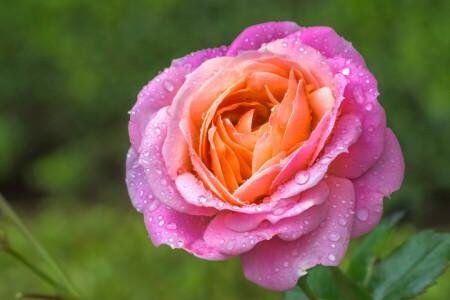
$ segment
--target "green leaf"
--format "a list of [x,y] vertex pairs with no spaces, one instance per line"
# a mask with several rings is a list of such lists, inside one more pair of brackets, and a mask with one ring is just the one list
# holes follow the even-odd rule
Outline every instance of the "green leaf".
[[388,232],[403,216],[405,212],[398,212],[381,221],[380,224],[367,235],[355,251],[353,255],[347,272],[348,276],[359,283],[363,283],[366,282],[371,266],[375,258],[375,250],[381,239],[386,236]]
[[293,290],[287,291],[285,294],[285,300],[309,300],[309,299],[304,293],[301,289],[300,287],[296,286]]
[[450,234],[446,233],[436,233],[432,231],[424,231],[412,237],[391,253],[388,257],[375,267],[369,282],[369,287],[374,300],[394,300],[417,295],[425,291],[426,287],[432,285],[437,277],[445,270],[450,249]]
[[320,265],[318,265],[308,271],[308,275],[306,279],[308,285],[314,295],[321,299],[334,300],[349,300],[370,299],[367,292],[362,289],[357,283],[353,281],[347,276],[337,267],[327,267]]

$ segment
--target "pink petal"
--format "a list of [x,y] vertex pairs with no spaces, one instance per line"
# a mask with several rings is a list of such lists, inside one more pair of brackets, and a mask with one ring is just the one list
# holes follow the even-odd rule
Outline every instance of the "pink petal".
[[389,197],[391,193],[399,189],[403,180],[404,172],[404,162],[400,146],[394,134],[390,129],[386,129],[385,133],[383,153],[377,162],[364,174],[354,181],[356,200],[356,217],[353,225],[352,238],[357,237],[366,233],[373,229],[377,224],[381,218],[383,207],[383,197]]
[[140,155],[139,158],[139,164],[143,167],[147,182],[152,192],[153,196],[157,198],[161,203],[178,211],[195,215],[212,215],[216,213],[216,209],[195,206],[186,202],[177,190],[175,183],[168,174],[161,152],[162,145],[167,133],[167,121],[169,117],[167,114],[167,106],[158,111],[154,117],[147,126],[143,135],[142,143],[139,148]]
[[271,212],[255,214],[247,214],[240,212],[223,211],[213,218],[208,227],[205,233],[205,242],[212,247],[221,249],[220,251],[228,255],[238,255],[250,250],[259,242],[270,239],[277,234],[282,240],[294,240],[316,228],[324,219],[327,213],[328,205],[323,203],[327,200],[329,193],[328,185],[324,182],[320,182],[316,187],[304,192],[301,196],[294,197],[290,199],[284,199],[277,204]]
[[228,56],[235,56],[242,51],[251,50],[256,50],[260,48],[263,43],[267,43],[284,37],[297,31],[301,29],[298,25],[292,22],[270,22],[249,27],[242,32],[233,42],[230,46],[228,52],[225,54]]
[[337,58],[328,60],[334,71],[342,73],[349,81],[344,94],[346,100],[342,106],[343,113],[353,113],[362,121],[362,130],[361,135],[357,142],[350,148],[348,153],[339,156],[330,166],[330,173],[340,177],[351,178],[357,178],[367,171],[378,159],[382,153],[383,149],[383,142],[386,125],[386,119],[384,110],[377,101],[378,92],[377,87],[377,82],[371,73],[363,66],[358,66],[348,60],[341,58]]
[[159,205],[159,202],[152,194],[146,180],[144,171],[142,167],[138,162],[138,157],[134,149],[131,146],[127,154],[126,167],[126,181],[129,194],[133,205],[138,212],[143,212],[148,205]]
[[151,239],[155,246],[166,244],[173,248],[181,248],[198,257],[209,260],[220,260],[229,259],[230,257],[222,254],[217,249],[207,246],[203,239],[204,232],[211,218],[207,217],[195,216],[178,212],[163,205],[158,206],[149,206],[144,213],[145,223]]
[[279,199],[288,198],[296,195],[310,188],[320,182],[327,172],[330,163],[339,155],[348,151],[348,148],[358,140],[361,128],[359,119],[353,115],[345,115],[340,118],[335,127],[333,136],[325,149],[324,153],[313,166],[306,170],[298,171],[294,178],[284,185],[279,186],[277,190],[271,195],[271,201],[276,201]]
[[336,57],[340,56],[346,59],[350,59],[358,65],[365,66],[365,63],[361,55],[353,48],[351,43],[347,41],[338,35],[336,33],[332,28],[326,27],[310,27],[308,28],[304,28],[301,32],[301,39],[302,43],[309,45],[314,48],[321,52],[325,57],[330,58]]
[[271,224],[266,221],[261,223],[260,216],[256,215],[249,215],[245,221],[255,225],[259,224],[256,228],[243,232],[237,232],[229,229],[227,225],[235,214],[224,211],[218,214],[211,222],[206,230],[204,238],[207,244],[214,249],[218,248],[222,254],[233,256],[239,255],[249,251],[262,241],[269,240],[277,235],[284,240],[294,240],[312,231],[325,219],[328,207],[325,203],[317,206],[312,206],[305,210],[303,213],[293,217],[283,219],[275,224]]
[[213,49],[208,49],[189,54],[187,56],[173,61],[170,67],[150,81],[141,91],[138,95],[137,101],[130,112],[129,133],[131,143],[134,149],[137,150],[141,142],[143,132],[148,122],[156,111],[163,107],[171,104],[174,97],[185,80],[185,76],[197,68],[205,61],[215,57],[223,56],[228,49],[225,47]]
[[354,192],[352,182],[346,179],[334,177],[328,177],[327,182],[331,191],[328,200],[328,214],[327,221],[318,226],[314,231],[295,240],[287,242],[276,237],[268,241],[261,242],[250,251],[241,255],[241,261],[244,272],[247,279],[265,288],[280,291],[290,290],[295,286],[299,277],[305,275],[307,270],[318,264],[333,266],[338,265],[344,256],[347,248],[354,217],[351,213],[354,208]]

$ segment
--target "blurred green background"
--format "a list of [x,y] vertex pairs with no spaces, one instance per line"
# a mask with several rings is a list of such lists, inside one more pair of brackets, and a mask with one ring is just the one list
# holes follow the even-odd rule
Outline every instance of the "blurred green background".
[[[87,0],[5,0],[0,5],[0,190],[20,213],[36,234],[66,268],[76,284],[91,299],[282,299],[282,294],[265,290],[245,280],[238,261],[206,262],[166,247],[155,248],[147,237],[142,218],[131,206],[124,181],[125,156],[129,146],[127,130],[128,114],[140,89],[173,59],[199,49],[228,45],[247,26],[268,21],[291,20],[302,26],[330,26],[352,43],[363,56],[379,83],[380,101],[386,110],[388,122],[400,141],[406,161],[406,173],[403,187],[386,204],[388,213],[402,208],[408,212],[392,241],[396,245],[409,234],[425,228],[448,231],[450,227],[448,213],[450,206],[450,33],[450,1],[419,1],[340,1],[332,0],[298,1],[155,0],[151,1]],[[4,254],[0,252],[0,299],[12,299],[17,291],[51,292],[37,278]],[[6,230],[15,248],[37,259],[31,248],[0,215],[0,229]],[[448,299],[450,274],[448,270],[439,283],[417,299]]]

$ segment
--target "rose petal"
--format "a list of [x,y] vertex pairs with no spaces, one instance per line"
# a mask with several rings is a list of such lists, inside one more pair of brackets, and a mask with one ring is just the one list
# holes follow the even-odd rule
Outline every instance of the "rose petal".
[[144,213],[145,224],[154,245],[158,246],[162,244],[166,244],[173,248],[181,248],[198,257],[209,260],[222,260],[232,258],[223,254],[216,249],[207,245],[203,239],[204,232],[209,222],[210,218],[206,217],[195,216],[178,212],[163,205],[156,207],[149,206]]
[[358,67],[353,63],[342,58],[329,59],[333,71],[343,73],[350,83],[346,86],[344,96],[346,100],[342,107],[343,113],[352,113],[358,116],[362,123],[362,130],[361,135],[357,142],[349,148],[349,153],[341,155],[334,161],[330,167],[330,173],[340,177],[351,178],[357,178],[367,171],[378,159],[383,151],[383,145],[384,133],[386,126],[386,118],[384,110],[377,101],[378,92],[376,80],[370,72],[363,66]]
[[142,167],[138,162],[139,157],[131,146],[127,154],[126,167],[126,182],[129,194],[133,205],[138,212],[143,212],[148,205],[150,205],[156,201],[157,203],[153,205],[159,205],[159,202],[152,194],[146,180],[144,171]]
[[228,47],[219,47],[221,48],[208,49],[189,54],[187,56],[173,61],[170,67],[150,81],[140,92],[136,103],[130,112],[129,133],[131,144],[136,151],[141,143],[142,134],[148,122],[156,111],[163,107],[171,104],[174,97],[185,80],[186,75],[194,70],[205,61],[215,57],[224,56]]
[[382,215],[383,205],[383,197],[389,197],[391,193],[399,189],[403,180],[404,170],[404,162],[400,146],[394,134],[390,129],[386,129],[385,133],[383,153],[377,162],[364,174],[354,181],[356,200],[356,217],[353,225],[352,238],[357,237],[366,233],[373,229],[377,224]]
[[311,206],[302,213],[293,217],[283,219],[275,224],[271,224],[266,221],[262,223],[258,215],[250,215],[246,222],[253,224],[260,225],[251,230],[244,232],[237,232],[229,229],[226,225],[230,218],[233,218],[233,214],[226,211],[220,213],[211,221],[206,230],[204,239],[211,248],[220,249],[221,253],[232,256],[239,255],[249,251],[262,241],[271,239],[276,235],[285,240],[293,240],[314,230],[325,219],[328,207],[325,203],[321,205]]
[[298,25],[292,22],[270,22],[249,27],[242,32],[233,42],[230,46],[226,55],[229,56],[236,56],[239,52],[247,50],[255,50],[259,49],[262,44],[270,42],[284,37],[297,31],[301,29]]
[[302,43],[309,45],[314,48],[321,52],[325,57],[330,58],[336,57],[340,56],[353,61],[358,65],[365,67],[365,63],[361,55],[353,48],[351,43],[347,41],[338,35],[336,33],[332,28],[326,27],[311,27],[307,28],[303,28],[301,32],[301,39]]
[[[285,162],[282,163],[283,169],[271,185],[270,189],[272,193],[282,184],[294,176],[299,170],[303,170],[312,165],[317,156],[323,149],[324,144],[337,125],[335,124],[341,104],[344,99],[343,94],[347,81],[343,76],[337,75],[335,79],[337,95],[335,104],[332,111],[325,115],[311,134],[308,140],[298,149],[290,155],[288,157]],[[360,126],[360,121],[354,120],[352,121],[357,122]],[[342,134],[349,134],[342,131]],[[319,182],[322,178],[318,178]],[[347,145],[344,147],[347,149]]]
[[350,180],[334,177],[329,177],[327,182],[331,190],[328,200],[328,214],[327,221],[319,226],[312,232],[294,241],[287,242],[276,237],[268,241],[261,242],[250,251],[241,255],[241,261],[244,272],[247,279],[264,287],[272,290],[285,291],[293,288],[296,284],[299,277],[306,274],[306,270],[318,264],[335,266],[339,264],[345,254],[350,236],[354,216],[348,213],[355,207],[353,185]]
[[358,118],[354,115],[343,115],[339,120],[335,126],[334,133],[323,154],[314,165],[305,171],[301,170],[295,175],[296,177],[305,173],[308,175],[305,181],[299,181],[294,178],[284,185],[278,186],[278,188],[271,196],[271,201],[276,201],[279,199],[292,197],[315,185],[320,182],[327,172],[330,163],[339,155],[348,151],[348,148],[355,143],[359,136],[361,128],[361,124]]
[[144,132],[142,142],[139,148],[140,155],[139,158],[139,164],[143,167],[147,182],[152,192],[153,196],[157,198],[163,204],[180,212],[187,213],[194,215],[211,215],[215,214],[216,210],[209,208],[200,207],[189,204],[183,199],[176,188],[175,183],[168,174],[164,162],[161,151],[162,145],[167,133],[167,121],[169,117],[167,114],[167,106],[158,111],[154,117],[147,126]]
[[180,120],[185,117],[189,112],[188,108],[192,99],[194,93],[203,82],[208,79],[224,65],[228,62],[230,58],[225,58],[221,58],[211,59],[202,64],[202,66],[191,73],[187,75],[188,81],[182,86],[173,100],[170,110],[172,114],[168,123],[168,131],[166,140],[164,142],[162,152],[168,172],[172,179],[175,179],[177,173],[180,168],[189,169],[189,156],[187,144],[179,127]]

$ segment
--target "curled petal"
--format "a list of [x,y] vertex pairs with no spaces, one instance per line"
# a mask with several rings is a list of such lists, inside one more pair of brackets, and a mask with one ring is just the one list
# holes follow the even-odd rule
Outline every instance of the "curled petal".
[[306,44],[316,49],[322,53],[325,57],[329,58],[338,57],[340,56],[346,59],[349,59],[353,61],[359,66],[365,67],[365,63],[361,55],[353,48],[352,44],[341,37],[331,28],[327,27],[310,27],[308,28],[304,28],[301,32],[301,41]]
[[129,194],[133,205],[138,212],[143,212],[148,205],[153,203],[156,201],[155,205],[159,205],[159,201],[153,196],[147,183],[144,171],[142,167],[138,161],[139,158],[134,150],[131,146],[127,154],[126,167],[126,182]]
[[320,182],[327,172],[330,163],[339,155],[346,152],[351,145],[356,142],[359,136],[361,128],[361,124],[358,118],[353,115],[343,115],[340,119],[335,128],[334,133],[323,154],[313,166],[304,171],[298,171],[294,178],[284,185],[280,186],[271,196],[272,201],[276,201],[279,199],[292,197],[310,188]]
[[146,128],[144,133],[142,142],[139,149],[140,154],[139,159],[139,163],[143,168],[149,186],[152,192],[153,196],[157,198],[163,204],[180,212],[187,213],[194,215],[212,215],[216,213],[216,209],[195,206],[186,202],[177,190],[175,183],[168,174],[161,151],[162,145],[167,133],[167,122],[168,118],[167,111],[167,107],[160,109],[149,123]]
[[294,241],[284,241],[277,237],[261,242],[250,251],[241,255],[241,261],[244,272],[247,279],[264,287],[272,290],[285,291],[293,288],[296,284],[299,277],[306,274],[306,270],[318,264],[334,266],[339,264],[346,252],[354,218],[349,212],[354,209],[354,192],[352,182],[346,179],[334,177],[330,177],[326,180],[330,188],[330,195],[328,199],[328,214],[326,221],[309,234],[302,236]]
[[226,54],[228,56],[236,56],[239,52],[247,50],[256,50],[260,48],[263,43],[267,43],[284,37],[295,32],[299,31],[301,28],[296,24],[292,22],[269,22],[252,26],[244,30],[233,42],[230,46]]
[[144,211],[145,224],[153,243],[157,246],[162,244],[166,244],[173,248],[181,248],[194,255],[201,258],[211,260],[222,260],[232,258],[221,253],[217,249],[207,246],[203,239],[203,235],[210,219],[209,217],[195,216],[178,212],[161,204],[158,206],[150,206]]
[[170,67],[150,81],[140,92],[136,103],[130,112],[129,133],[131,143],[134,149],[137,150],[141,142],[143,132],[148,122],[156,111],[163,107],[171,104],[180,87],[185,81],[186,75],[193,71],[205,61],[215,57],[223,56],[227,50],[226,46],[221,48],[209,49],[204,50],[187,55],[187,56],[173,61]]
[[344,96],[346,100],[342,106],[343,113],[351,113],[356,115],[362,121],[362,131],[360,137],[356,143],[350,147],[349,152],[340,156],[334,161],[330,167],[330,173],[340,177],[351,178],[357,178],[367,171],[379,158],[383,150],[383,146],[384,134],[386,126],[386,118],[384,110],[377,101],[378,92],[377,87],[377,83],[374,77],[365,67],[356,65],[348,60],[340,58],[330,59],[330,63],[335,72],[342,73],[348,80],[348,85],[346,86]]
[[405,166],[400,146],[394,134],[390,129],[386,129],[385,133],[383,153],[376,163],[364,174],[360,177],[354,180],[356,200],[356,217],[353,225],[352,238],[357,237],[366,233],[373,229],[378,223],[382,213],[383,207],[383,197],[389,197],[391,193],[399,189],[403,180],[404,170]]

